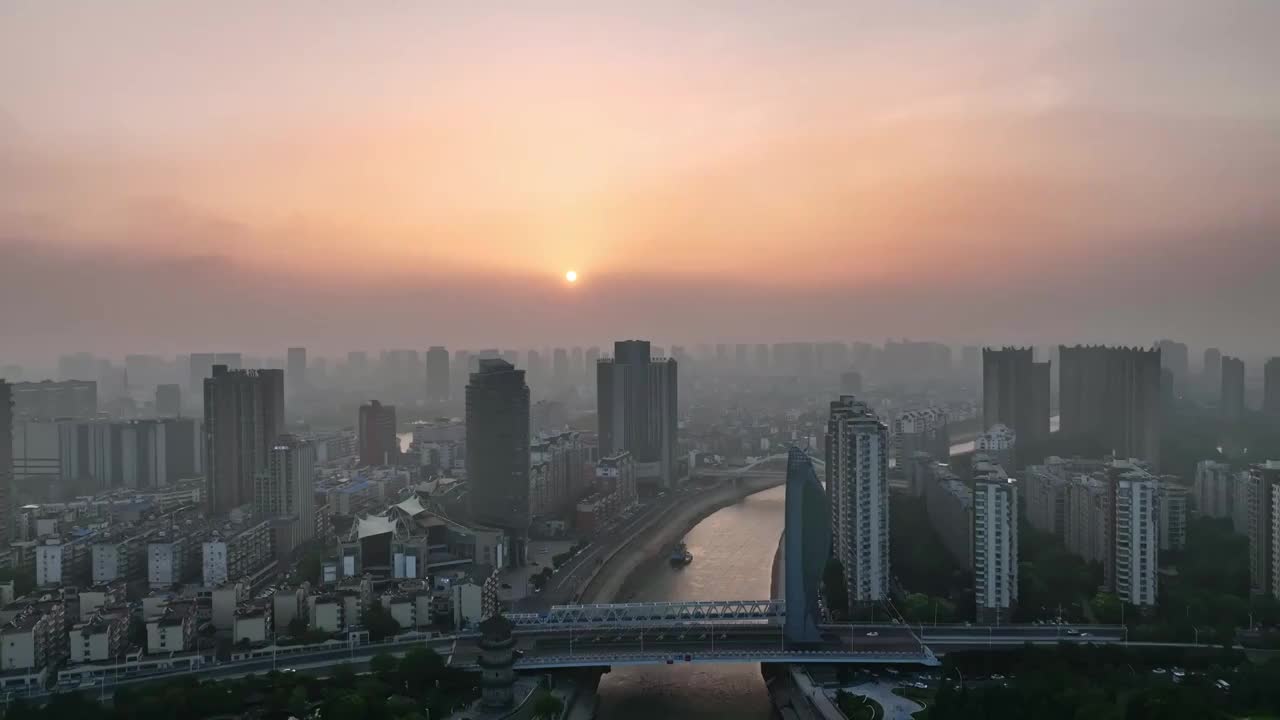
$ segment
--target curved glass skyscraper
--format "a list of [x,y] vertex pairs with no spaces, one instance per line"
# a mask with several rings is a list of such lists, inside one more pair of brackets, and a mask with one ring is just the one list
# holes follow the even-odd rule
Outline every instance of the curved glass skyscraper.
[[831,543],[830,510],[827,496],[817,476],[810,458],[801,449],[793,447],[789,452],[786,485],[785,516],[785,553],[784,557],[786,614],[784,632],[788,642],[818,642],[820,638],[818,629],[819,615],[819,590],[824,567],[830,555]]

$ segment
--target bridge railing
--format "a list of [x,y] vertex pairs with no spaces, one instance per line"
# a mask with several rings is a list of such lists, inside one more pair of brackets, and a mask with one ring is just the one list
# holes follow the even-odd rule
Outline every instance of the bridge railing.
[[548,613],[511,614],[506,617],[514,624],[521,627],[547,625],[590,625],[595,624],[673,622],[712,622],[734,620],[779,620],[785,617],[785,600],[766,600],[695,601],[685,602],[635,603],[554,606]]

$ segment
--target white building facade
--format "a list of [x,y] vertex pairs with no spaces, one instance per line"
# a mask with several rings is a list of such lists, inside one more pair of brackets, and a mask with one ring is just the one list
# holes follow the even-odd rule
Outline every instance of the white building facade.
[[835,555],[843,564],[850,605],[879,601],[887,596],[890,589],[888,485],[887,476],[889,453],[888,429],[867,405],[849,394],[831,403],[826,439],[826,468],[828,493],[832,503],[832,530]]
[[1010,479],[1000,467],[996,466],[988,472],[975,477],[973,493],[973,572],[975,588],[975,603],[979,622],[988,623],[1008,622],[1016,606],[1018,595],[1018,486],[1016,480]]

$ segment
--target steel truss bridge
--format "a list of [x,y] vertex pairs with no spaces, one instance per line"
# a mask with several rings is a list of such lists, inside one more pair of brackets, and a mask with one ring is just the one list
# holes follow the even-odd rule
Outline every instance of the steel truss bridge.
[[[809,643],[793,643],[784,635],[785,601],[777,599],[688,602],[635,603],[555,606],[548,613],[509,615],[521,653],[515,668],[531,670],[622,665],[704,663],[793,663],[938,665],[938,655],[961,650],[1008,649],[1030,644],[1085,643],[1117,643],[1125,640],[1123,627],[1098,625],[1061,626],[1016,624],[1006,625],[912,625],[901,622],[825,624],[820,626],[821,641]],[[469,667],[475,656],[464,640],[456,648],[453,665]]]
[[592,626],[602,624],[616,625],[645,623],[655,627],[688,621],[750,621],[780,623],[785,616],[785,600],[731,600],[727,601],[704,601],[573,605],[554,606],[548,613],[507,614],[507,619],[520,628],[577,625]]

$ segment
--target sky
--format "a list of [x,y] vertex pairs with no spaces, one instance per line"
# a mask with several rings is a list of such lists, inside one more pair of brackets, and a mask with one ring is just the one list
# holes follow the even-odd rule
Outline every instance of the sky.
[[302,343],[319,351],[436,345],[517,347],[647,336],[664,342],[916,338],[961,342],[1149,342],[1168,336],[1241,354],[1280,354],[1280,92],[1275,92],[1280,4],[1271,0],[973,1],[650,2],[164,2],[141,0],[8,0],[0,8],[0,359],[28,360],[74,350],[184,352],[232,348],[267,352]]

